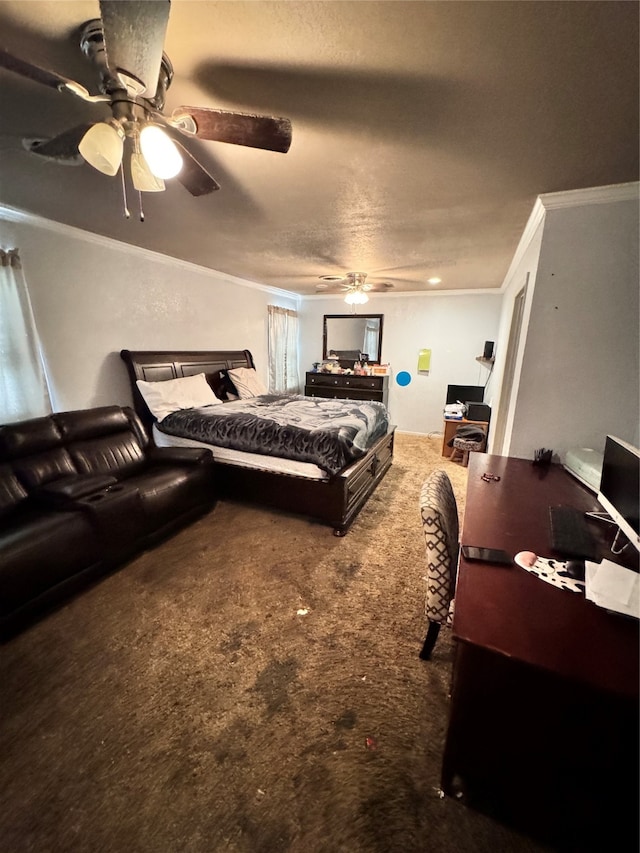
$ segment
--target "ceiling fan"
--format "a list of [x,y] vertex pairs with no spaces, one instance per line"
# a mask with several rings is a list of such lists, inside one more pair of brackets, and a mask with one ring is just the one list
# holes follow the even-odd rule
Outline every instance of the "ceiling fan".
[[215,179],[188,149],[190,139],[218,141],[284,153],[290,149],[292,129],[287,118],[234,112],[206,107],[180,106],[167,117],[163,112],[166,94],[173,77],[173,66],[163,50],[171,0],[99,0],[101,18],[88,21],[80,29],[80,48],[96,69],[98,94],[92,94],[79,83],[14,55],[0,46],[0,66],[21,76],[79,98],[89,104],[108,104],[112,115],[106,120],[89,121],[66,130],[54,138],[42,140],[25,140],[24,144],[32,153],[62,162],[79,158],[77,154],[107,176],[121,173],[124,189],[124,164],[128,162],[132,183],[140,193],[164,190],[164,180],[174,176],[194,197],[207,194],[221,188]]
[[325,292],[332,287],[345,293],[345,302],[352,305],[367,303],[369,298],[367,294],[371,291],[380,291],[385,292],[394,288],[394,283],[387,281],[376,283],[367,282],[367,272],[347,272],[344,276],[334,275],[326,275],[320,276],[321,282],[316,285],[316,292]]

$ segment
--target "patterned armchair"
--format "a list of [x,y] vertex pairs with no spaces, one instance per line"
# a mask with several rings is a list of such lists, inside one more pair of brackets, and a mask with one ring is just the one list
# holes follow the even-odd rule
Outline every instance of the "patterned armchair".
[[459,548],[459,527],[457,505],[450,479],[444,470],[436,470],[428,476],[422,487],[420,495],[420,509],[425,541],[427,565],[426,615],[429,622],[427,635],[420,656],[424,661],[429,659],[438,636],[441,624],[448,621],[451,604],[454,594]]

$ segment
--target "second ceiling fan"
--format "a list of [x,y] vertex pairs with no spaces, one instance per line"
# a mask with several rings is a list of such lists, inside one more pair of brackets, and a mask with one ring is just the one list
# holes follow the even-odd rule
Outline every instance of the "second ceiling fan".
[[367,282],[367,273],[355,271],[346,273],[344,276],[330,275],[319,276],[323,283],[316,285],[316,292],[324,292],[332,285],[344,293],[344,301],[351,305],[364,304],[369,301],[368,292],[375,290],[385,292],[394,288],[393,283],[386,281],[375,284]]

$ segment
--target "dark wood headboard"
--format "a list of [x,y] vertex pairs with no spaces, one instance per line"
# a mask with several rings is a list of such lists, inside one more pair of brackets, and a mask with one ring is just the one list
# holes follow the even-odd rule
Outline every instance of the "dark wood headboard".
[[249,350],[233,351],[131,351],[124,348],[120,354],[127,367],[131,385],[135,410],[148,430],[155,421],[136,385],[138,379],[151,382],[162,381],[190,376],[204,372],[207,380],[216,395],[224,399],[223,382],[220,376],[220,371],[241,367],[255,368],[254,361]]

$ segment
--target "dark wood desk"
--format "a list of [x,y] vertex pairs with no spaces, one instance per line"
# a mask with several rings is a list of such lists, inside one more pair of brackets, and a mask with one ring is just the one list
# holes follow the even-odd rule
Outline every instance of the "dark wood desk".
[[[608,849],[637,851],[638,803],[638,716],[639,638],[638,621],[599,609],[581,595],[559,590],[518,567],[503,568],[461,559],[457,582],[453,634],[457,642],[452,685],[451,712],[443,761],[442,790],[562,848],[585,851],[605,842]],[[595,496],[558,466],[538,468],[529,461],[472,453],[461,543],[506,549],[512,556],[527,549],[544,556],[555,556],[550,548],[548,510],[550,504],[566,504],[585,510],[598,508]],[[499,475],[500,482],[485,482],[480,478],[484,471]],[[618,561],[602,541],[602,556]]]

